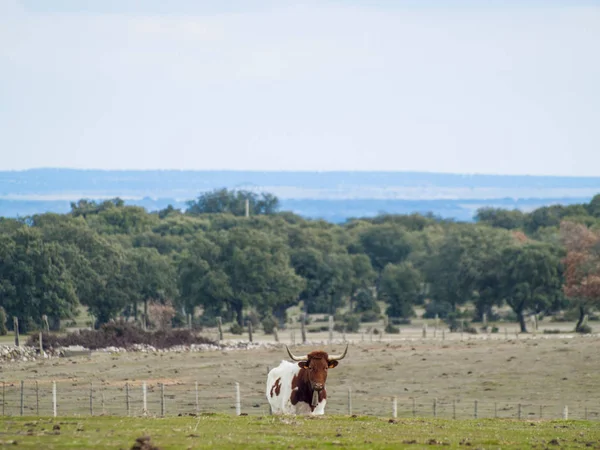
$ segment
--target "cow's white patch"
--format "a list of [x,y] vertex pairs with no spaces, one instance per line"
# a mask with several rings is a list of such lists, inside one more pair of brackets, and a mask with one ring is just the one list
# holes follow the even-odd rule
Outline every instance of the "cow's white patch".
[[[266,395],[271,407],[272,414],[293,414],[302,415],[306,414],[319,415],[323,415],[325,410],[326,400],[320,401],[312,412],[309,403],[299,402],[294,406],[291,401],[291,391],[299,389],[291,386],[293,378],[302,370],[297,364],[283,360],[279,366],[272,369],[268,374]],[[275,389],[271,390],[279,378],[280,385],[279,394],[277,394]],[[273,396],[270,395],[273,391]]]

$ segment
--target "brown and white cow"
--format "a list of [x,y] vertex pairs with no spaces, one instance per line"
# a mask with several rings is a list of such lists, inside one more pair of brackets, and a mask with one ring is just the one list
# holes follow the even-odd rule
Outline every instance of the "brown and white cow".
[[266,390],[266,395],[271,407],[272,414],[305,414],[320,415],[324,414],[327,396],[325,386],[328,370],[337,366],[339,361],[345,357],[348,350],[348,344],[345,350],[341,355],[329,355],[323,351],[313,351],[305,356],[299,357],[292,354],[286,345],[286,349],[290,357],[295,363],[283,360],[279,366],[272,369],[268,375]]

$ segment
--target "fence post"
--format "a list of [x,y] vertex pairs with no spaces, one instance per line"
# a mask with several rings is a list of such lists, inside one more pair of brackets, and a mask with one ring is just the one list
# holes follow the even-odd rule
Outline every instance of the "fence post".
[[563,418],[564,420],[568,420],[568,407],[569,406],[565,405],[563,411]]
[[49,333],[49,324],[47,315],[44,314],[42,317],[42,318],[44,325],[46,333]]
[[433,403],[433,417],[436,418],[437,416],[437,398],[434,398]]
[[329,344],[331,344],[333,340],[333,332],[334,324],[333,315],[329,315]]
[[521,420],[522,416],[522,406],[519,402],[518,407],[518,419]]
[[104,392],[102,388],[102,387],[100,388],[101,392],[101,405],[102,415],[105,415],[105,397]]
[[393,397],[392,412],[393,418],[397,418],[397,397],[395,396]]
[[129,387],[129,383],[126,383],[125,387],[126,395],[126,409],[127,415],[129,418],[130,414],[130,398]]
[[189,330],[192,330],[192,314],[188,313],[187,315],[188,327]]
[[165,402],[164,387],[164,383],[161,383],[161,390],[160,388],[161,394],[161,417],[164,417],[165,415]]
[[53,412],[53,416],[56,417],[57,415],[57,392],[56,383],[54,380],[52,383],[52,396]]
[[222,324],[222,320],[220,316],[218,318],[217,316],[217,321],[219,336],[219,341],[222,341],[223,339]]
[[540,411],[539,416],[541,420],[543,417],[543,405],[540,405]]
[[301,328],[302,343],[305,344],[307,340],[306,337],[305,320],[306,322],[306,313],[302,313]]
[[20,415],[23,416],[24,414],[24,380],[21,380],[20,383]]
[[412,400],[413,405],[412,405],[413,407],[412,409],[413,415],[414,418],[416,415],[416,401],[414,397]]
[[474,402],[474,418],[477,419],[478,417],[478,402],[476,399]]
[[36,401],[36,415],[39,416],[39,387],[37,379],[35,382]]
[[352,402],[351,393],[351,389],[349,386],[348,391],[348,415],[352,415]]
[[423,324],[422,333],[422,337],[425,338],[427,337],[427,324]]
[[239,382],[237,382],[235,383],[236,391],[236,399],[235,403],[236,413],[237,416],[241,415],[241,404],[240,387]]
[[41,330],[39,333],[39,344],[40,356],[44,357],[43,356],[44,352],[43,347],[43,338],[42,336],[43,334]]
[[198,383],[196,380],[195,385],[195,409],[198,414],[199,411],[199,394]]
[[249,341],[251,344],[253,341],[253,330],[252,323],[249,319],[248,323],[248,327]]
[[442,333],[442,340],[445,341],[445,331],[443,328]]
[[279,342],[278,331],[277,327],[274,327],[273,329],[273,333],[275,341],[278,342]]
[[18,318],[15,316],[13,316],[13,325],[15,340],[15,346],[19,347],[20,346],[19,337],[19,327]]
[[454,399],[453,402],[453,419],[456,419],[456,399]]
[[147,406],[147,384],[145,380],[142,385],[143,405],[143,413],[144,417],[148,413]]
[[93,416],[93,384],[94,383],[90,382],[90,386],[89,401],[89,406],[90,416]]

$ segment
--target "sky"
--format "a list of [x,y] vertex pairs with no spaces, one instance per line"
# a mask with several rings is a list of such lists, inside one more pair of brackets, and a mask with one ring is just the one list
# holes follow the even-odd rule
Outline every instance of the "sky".
[[187,0],[0,0],[0,170],[52,167],[111,169],[288,170],[371,170],[501,174],[600,176],[600,1],[350,0],[218,0],[210,1]]

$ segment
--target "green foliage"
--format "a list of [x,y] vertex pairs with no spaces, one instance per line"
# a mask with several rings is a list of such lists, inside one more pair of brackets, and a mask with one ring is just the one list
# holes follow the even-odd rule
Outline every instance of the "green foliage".
[[385,333],[392,334],[399,334],[400,332],[400,328],[396,326],[391,323],[388,323],[384,329]]
[[259,195],[249,191],[238,190],[217,189],[199,196],[197,200],[188,202],[188,208],[185,213],[192,215],[223,213],[229,213],[237,216],[241,216],[245,215],[246,207],[246,201],[249,201],[249,211],[251,215],[266,214],[272,214],[276,213],[279,207],[279,201],[277,197],[271,194],[263,193]]
[[380,320],[381,319],[381,315],[380,313],[373,310],[367,310],[369,311],[365,311],[360,314],[360,321],[363,322],[375,322]]
[[267,315],[262,321],[262,326],[265,334],[273,334],[274,330],[277,325],[277,321],[270,315]]
[[358,316],[353,314],[345,314],[340,318],[336,318],[336,322],[334,324],[334,330],[340,332],[344,331],[346,332],[350,332],[354,333],[359,331],[360,325],[360,321]]
[[386,312],[387,315],[397,317],[412,317],[414,314],[413,305],[417,302],[420,295],[421,287],[421,274],[409,263],[403,263],[398,265],[388,264],[382,274],[380,285],[379,294],[381,300],[385,301],[388,305]]
[[592,328],[588,325],[586,324],[584,324],[577,327],[576,332],[582,334],[590,334],[593,332]]
[[354,305],[354,312],[364,312],[371,311],[378,314],[380,313],[380,308],[373,294],[371,289],[361,289],[355,294]]
[[451,312],[452,314],[452,306],[449,302],[439,301],[434,300],[429,302],[425,305],[425,311],[423,315],[424,318],[435,318],[436,314],[441,319],[446,319]]
[[233,334],[240,335],[244,333],[244,328],[239,323],[235,322],[230,326],[230,327],[229,331]]
[[6,326],[7,318],[6,313],[3,307],[0,306],[0,336],[2,336],[7,335],[8,331]]

